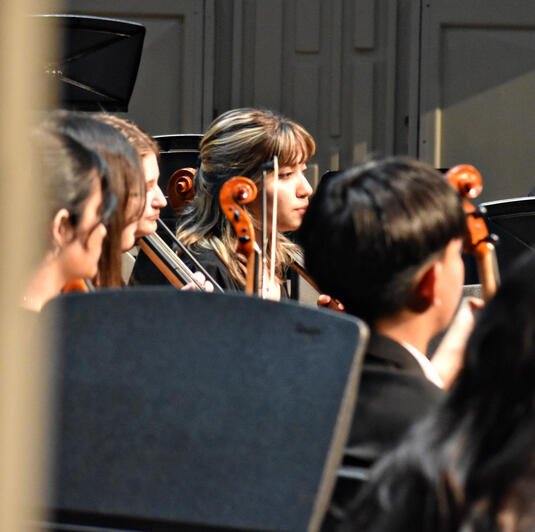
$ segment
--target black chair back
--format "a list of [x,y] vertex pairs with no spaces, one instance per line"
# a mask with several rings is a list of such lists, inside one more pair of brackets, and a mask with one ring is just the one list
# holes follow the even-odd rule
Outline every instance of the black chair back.
[[71,531],[86,526],[141,530],[317,531],[329,500],[353,411],[364,344],[367,336],[365,325],[350,316],[301,306],[291,302],[278,303],[240,295],[179,292],[173,288],[145,288],[103,290],[90,294],[67,294],[46,305],[42,317],[51,320],[56,333],[54,377],[57,402],[54,445],[52,520]]

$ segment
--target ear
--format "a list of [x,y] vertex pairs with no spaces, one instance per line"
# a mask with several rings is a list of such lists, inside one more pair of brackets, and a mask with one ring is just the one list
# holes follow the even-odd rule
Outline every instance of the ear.
[[422,271],[414,288],[414,301],[418,310],[423,311],[434,304],[440,303],[437,299],[438,295],[437,286],[440,273],[442,267],[439,261],[435,261],[427,266],[426,265],[424,270]]
[[70,216],[68,210],[62,207],[55,215],[52,221],[51,231],[52,243],[53,248],[59,247],[60,248],[64,247],[72,239],[73,233],[73,228],[70,222]]

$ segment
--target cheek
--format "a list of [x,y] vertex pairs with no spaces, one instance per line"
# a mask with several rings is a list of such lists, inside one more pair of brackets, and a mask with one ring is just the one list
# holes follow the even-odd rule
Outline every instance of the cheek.
[[121,245],[122,251],[127,251],[132,248],[135,242],[135,232],[137,228],[137,222],[135,222],[126,226],[123,230],[121,234]]
[[277,202],[277,206],[279,213],[284,215],[289,213],[292,207],[291,194],[287,187],[281,186],[283,187],[279,187],[278,194]]
[[146,215],[150,215],[152,211],[152,203],[154,199],[154,195],[152,191],[151,191],[147,193],[145,205],[143,213]]
[[102,248],[102,244],[104,239],[106,235],[106,230],[101,226],[95,229],[92,233],[89,239],[88,243],[88,247],[91,253],[100,254]]
[[462,291],[462,287],[464,283],[465,271],[464,267],[464,263],[461,257],[462,256],[459,256],[457,266],[457,280],[461,287],[461,291]]

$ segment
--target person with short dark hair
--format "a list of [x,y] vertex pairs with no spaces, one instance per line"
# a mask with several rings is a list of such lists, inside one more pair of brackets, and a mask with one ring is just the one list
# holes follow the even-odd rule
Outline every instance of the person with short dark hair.
[[495,296],[482,311],[467,344],[464,366],[445,400],[434,413],[414,427],[400,446],[380,462],[356,503],[343,528],[344,532],[449,531],[511,531],[519,532],[535,530],[535,343],[535,283],[535,255],[530,252],[519,260],[504,278]]
[[[323,292],[339,300],[348,312],[364,320],[372,330],[365,357],[356,409],[345,452],[358,464],[370,465],[400,440],[409,427],[441,400],[443,382],[426,356],[429,341],[448,326],[458,306],[462,293],[464,270],[461,253],[466,226],[465,217],[458,194],[439,173],[426,164],[409,159],[394,157],[379,161],[372,161],[339,173],[318,189],[304,218],[299,240],[304,248],[306,268]],[[339,484],[337,495],[339,503],[353,495],[354,486],[346,494]]]

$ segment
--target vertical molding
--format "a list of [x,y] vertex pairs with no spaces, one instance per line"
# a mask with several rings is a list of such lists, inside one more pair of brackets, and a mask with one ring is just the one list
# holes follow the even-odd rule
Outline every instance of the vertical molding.
[[256,31],[254,71],[254,105],[279,110],[281,109],[281,88],[283,31],[283,0],[256,0],[256,19],[255,23]]
[[330,97],[329,108],[329,130],[330,136],[339,136],[341,133],[341,125],[342,69],[342,51],[343,19],[342,0],[331,0],[330,5],[330,41],[329,88]]
[[[187,131],[201,131],[202,127],[203,78],[201,69],[200,75],[193,76],[192,83],[190,87],[184,84],[184,100],[182,108],[184,119],[182,122]],[[198,65],[203,65],[204,48],[202,35],[198,36],[198,29],[203,27],[202,22],[204,14],[204,10],[196,5],[191,12],[186,12],[184,16],[184,53],[187,49],[192,55],[192,61]],[[190,44],[197,42],[197,47]]]
[[320,0],[296,0],[295,37],[295,52],[304,53],[319,52],[320,48],[320,21],[321,7]]
[[374,64],[370,62],[357,61],[353,66],[352,79],[353,108],[352,121],[352,137],[353,141],[352,152],[352,163],[357,163],[362,161],[373,148],[374,93],[375,85]]
[[409,94],[408,113],[409,122],[408,129],[408,155],[417,158],[419,157],[420,102],[421,72],[422,24],[422,0],[414,0],[412,9],[410,26],[411,34],[415,36],[411,39],[410,56]]
[[203,81],[201,121],[201,131],[205,130],[212,120],[213,109],[214,105],[214,82],[215,60],[215,0],[205,0],[204,12],[203,35],[204,52],[203,57]]
[[242,67],[243,59],[242,55],[243,39],[243,0],[234,0],[233,5],[233,17],[232,68],[231,106],[235,108],[241,106],[241,99]]
[[354,0],[354,29],[353,42],[355,49],[373,49],[375,45],[375,0]]
[[395,118],[395,105],[397,60],[396,56],[397,28],[398,0],[389,0],[387,14],[387,33],[386,56],[386,80],[385,103],[385,127],[384,150],[385,154],[389,155],[393,154],[394,148]]
[[[319,103],[320,81],[320,67],[315,64],[299,64],[295,67],[293,86],[294,93],[293,97],[294,103],[294,116],[297,121],[303,124],[306,129],[312,130],[318,122],[318,118],[320,106]],[[306,87],[306,94],[303,93],[303,87]]]
[[438,141],[436,136],[442,134],[437,129],[437,111],[440,107],[440,100],[441,90],[440,79],[441,57],[440,53],[442,32],[440,17],[436,14],[440,13],[440,5],[438,9],[430,0],[426,0],[422,6],[422,37],[420,74],[419,125],[419,147],[418,154],[420,159],[432,165],[436,162],[436,155],[435,151]]

